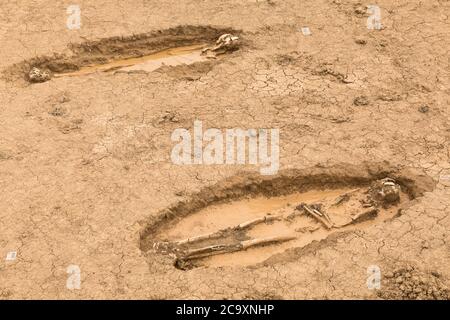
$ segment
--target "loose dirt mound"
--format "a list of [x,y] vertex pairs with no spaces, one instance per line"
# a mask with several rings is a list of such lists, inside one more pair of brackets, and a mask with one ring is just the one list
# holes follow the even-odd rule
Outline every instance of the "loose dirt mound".
[[384,299],[423,300],[423,299],[444,300],[450,299],[450,292],[440,278],[440,274],[434,272],[428,273],[422,271],[412,266],[404,266],[396,269],[392,272],[385,273],[385,279],[382,284],[382,290],[378,292],[378,296]]

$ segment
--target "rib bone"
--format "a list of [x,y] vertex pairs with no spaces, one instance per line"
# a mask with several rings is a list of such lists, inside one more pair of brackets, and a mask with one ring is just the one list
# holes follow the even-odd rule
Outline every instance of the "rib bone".
[[315,209],[310,208],[309,206],[305,204],[301,204],[301,208],[302,208],[311,216],[324,225],[327,229],[331,229],[332,228],[332,224],[325,218],[324,218],[318,214],[321,212],[319,212]]

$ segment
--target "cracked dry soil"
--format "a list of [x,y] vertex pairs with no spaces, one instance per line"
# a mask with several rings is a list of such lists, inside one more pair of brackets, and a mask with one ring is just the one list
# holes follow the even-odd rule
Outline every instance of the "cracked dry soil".
[[[377,2],[382,14],[382,30],[367,30],[366,3],[354,0],[319,1],[192,1],[78,1],[82,11],[82,28],[70,31],[65,25],[66,9],[63,2],[15,0],[0,5],[0,220],[0,299],[101,299],[239,298],[260,299],[449,299],[450,266],[450,41],[449,0]],[[171,162],[171,133],[178,128],[192,128],[195,119],[210,128],[280,128],[280,170],[275,176],[262,176],[254,165],[177,166]],[[368,267],[377,265],[381,272],[381,288],[372,290],[367,287]],[[80,266],[80,289],[69,290],[67,267]],[[240,37],[237,44],[214,50],[218,38],[226,32]],[[312,30],[308,36],[301,32],[305,26]]]

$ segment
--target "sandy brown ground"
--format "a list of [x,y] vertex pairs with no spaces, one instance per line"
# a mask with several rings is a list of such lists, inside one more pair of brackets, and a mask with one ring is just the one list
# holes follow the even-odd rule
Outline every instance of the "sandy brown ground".
[[[246,45],[191,81],[173,71],[144,74],[98,74],[81,77],[55,79],[41,84],[29,85],[3,77],[0,83],[0,299],[23,298],[106,298],[111,299],[146,298],[376,298],[378,293],[366,287],[368,265],[379,265],[383,274],[411,265],[419,274],[435,274],[445,286],[450,286],[450,146],[450,60],[450,2],[446,0],[414,1],[376,1],[382,10],[383,31],[371,31],[366,28],[367,17],[356,12],[357,0],[271,1],[232,0],[122,1],[76,1],[82,8],[82,26],[80,30],[68,30],[65,25],[67,1],[17,0],[0,3],[0,70],[37,56],[66,52],[68,44],[117,36],[126,36],[184,25],[205,25],[242,30]],[[176,166],[170,162],[170,134],[177,127],[191,128],[195,118],[211,128],[280,128],[280,158],[282,170],[347,163],[349,167],[367,162],[388,162],[397,168],[409,167],[422,170],[436,181],[436,188],[412,202],[399,218],[345,236],[309,251],[256,267],[199,268],[182,272],[158,258],[146,257],[139,245],[142,222],[166,207],[202,189],[241,172],[259,172],[253,166]],[[71,263],[81,267],[81,290],[68,290],[66,269]],[[9,251],[18,251],[17,260],[8,263],[4,258]],[[313,35],[305,37],[298,29],[303,26],[310,26]],[[428,112],[418,111],[422,106],[428,106]]]

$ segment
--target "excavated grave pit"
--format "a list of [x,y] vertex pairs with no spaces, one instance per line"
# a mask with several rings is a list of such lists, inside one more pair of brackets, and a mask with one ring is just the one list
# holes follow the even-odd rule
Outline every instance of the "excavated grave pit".
[[223,34],[238,35],[242,32],[227,28],[217,28],[206,26],[179,26],[179,27],[126,37],[115,37],[86,42],[81,44],[70,44],[69,49],[70,53],[58,54],[33,58],[14,65],[4,70],[3,75],[8,81],[23,80],[32,83],[46,82],[53,78],[83,76],[99,72],[124,72],[128,73],[143,72],[151,72],[165,66],[190,65],[205,62],[212,59],[216,59],[224,53],[232,52],[238,49],[241,40],[229,44],[212,53],[212,49],[205,54],[204,49],[218,47],[216,42]]
[[372,171],[344,167],[327,169],[316,168],[302,172],[287,172],[271,179],[264,179],[245,175],[221,182],[161,212],[148,223],[141,235],[141,249],[149,255],[149,259],[154,255],[164,255],[172,258],[175,267],[184,270],[202,266],[212,267],[229,266],[249,266],[261,263],[276,255],[282,254],[292,248],[304,248],[314,242],[323,241],[336,233],[362,229],[391,220],[398,216],[407,203],[435,187],[432,179],[420,174],[399,172],[394,170],[379,169]]
[[54,74],[55,78],[70,76],[82,76],[91,74],[97,72],[121,72],[125,73],[136,72],[151,72],[156,70],[163,66],[167,66],[190,65],[199,62],[208,61],[208,58],[202,54],[202,50],[206,48],[208,44],[199,44],[195,45],[178,47],[165,50],[152,54],[136,58],[129,58],[113,60],[104,64],[96,64],[83,67],[76,71],[72,72],[67,72]]

